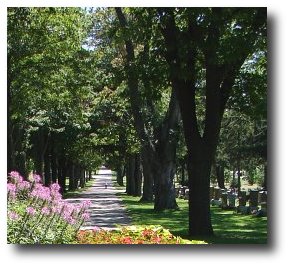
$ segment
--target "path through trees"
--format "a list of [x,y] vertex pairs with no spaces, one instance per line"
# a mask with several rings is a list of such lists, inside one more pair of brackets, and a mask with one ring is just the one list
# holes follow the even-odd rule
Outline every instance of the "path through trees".
[[122,203],[122,200],[115,194],[119,191],[113,186],[112,179],[112,171],[103,167],[99,171],[97,175],[93,175],[94,182],[92,186],[88,188],[80,194],[73,198],[71,198],[65,200],[71,203],[78,203],[84,200],[88,200],[91,201],[90,211],[91,213],[90,219],[82,226],[82,229],[91,229],[95,227],[99,227],[106,230],[110,230],[115,229],[119,226],[123,226],[130,225],[131,221]]

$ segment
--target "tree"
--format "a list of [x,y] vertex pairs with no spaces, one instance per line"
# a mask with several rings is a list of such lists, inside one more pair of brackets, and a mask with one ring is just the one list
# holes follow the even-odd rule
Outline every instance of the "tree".
[[[172,90],[168,109],[163,120],[160,124],[151,131],[146,122],[146,117],[144,114],[144,106],[139,105],[144,102],[140,89],[140,82],[143,82],[144,87],[147,92],[151,91],[149,82],[153,76],[146,72],[146,67],[145,60],[149,64],[151,59],[149,54],[150,46],[150,28],[152,31],[152,23],[150,13],[146,14],[146,9],[142,10],[131,10],[131,14],[141,20],[143,23],[141,28],[148,26],[149,31],[143,34],[143,52],[139,53],[140,57],[141,65],[138,65],[138,57],[134,48],[138,46],[137,39],[135,44],[128,32],[138,25],[134,24],[134,20],[129,22],[134,25],[129,24],[121,8],[115,8],[120,25],[121,31],[121,35],[124,41],[126,52],[125,71],[127,79],[131,109],[134,119],[135,127],[141,143],[141,151],[144,176],[144,189],[143,196],[147,200],[151,200],[152,184],[154,180],[154,209],[158,211],[166,209],[177,209],[177,204],[175,198],[175,192],[173,180],[176,170],[175,163],[177,140],[177,134],[176,133],[180,118],[180,114],[175,90]],[[148,104],[145,108],[153,114],[156,114],[152,96],[146,98]],[[144,11],[147,16],[142,16]],[[134,33],[138,32],[135,29]],[[151,137],[152,132],[153,138]]]
[[[248,56],[255,52],[256,40],[265,35],[266,19],[266,10],[262,8],[205,8],[201,9],[179,8],[159,8],[158,13],[160,17],[160,28],[162,32],[167,52],[165,56],[170,69],[170,78],[174,89],[176,90],[180,106],[184,132],[188,153],[189,205],[189,234],[193,236],[200,235],[212,235],[213,231],[211,222],[209,196],[210,172],[218,141],[222,117],[238,73],[241,67]],[[203,90],[205,98],[204,109],[204,126],[203,131],[199,131],[197,117],[196,94],[197,90]],[[199,64],[205,72],[202,81],[197,80],[200,74]]]
[[[8,15],[8,115],[8,171],[19,170],[23,173],[34,170],[44,178],[44,182],[48,184],[58,176],[64,188],[68,154],[68,148],[76,139],[80,132],[80,129],[85,130],[88,125],[88,114],[91,107],[91,92],[92,82],[88,70],[92,69],[91,62],[88,58],[88,51],[82,48],[82,42],[86,36],[88,20],[87,16],[81,8],[8,8]],[[22,156],[21,166],[15,162],[18,154]]]

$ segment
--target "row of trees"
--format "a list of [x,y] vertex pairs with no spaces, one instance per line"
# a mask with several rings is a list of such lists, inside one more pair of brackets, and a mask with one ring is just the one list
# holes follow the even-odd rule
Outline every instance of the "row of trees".
[[34,170],[43,175],[47,184],[56,177],[62,182],[68,174],[74,182],[74,170],[91,171],[104,162],[117,172],[117,180],[122,185],[124,173],[127,180],[127,194],[141,195],[141,201],[154,201],[154,210],[176,209],[174,181],[177,172],[182,182],[187,181],[190,190],[189,201],[189,235],[213,235],[210,215],[209,190],[211,170],[215,169],[222,187],[224,170],[230,168],[239,172],[243,169],[251,170],[259,164],[266,164],[266,10],[262,8],[27,8],[8,8],[8,170],[17,169],[23,173]]

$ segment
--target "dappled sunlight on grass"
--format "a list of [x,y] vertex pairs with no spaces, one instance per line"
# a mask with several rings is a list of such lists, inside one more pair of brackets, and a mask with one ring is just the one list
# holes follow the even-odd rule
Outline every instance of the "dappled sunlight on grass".
[[[212,223],[215,235],[211,238],[199,238],[210,243],[217,244],[267,244],[267,217],[255,217],[251,215],[244,215],[238,214],[231,210],[223,210],[217,207],[211,207]],[[140,197],[132,197],[121,193],[120,195],[123,199],[132,218],[134,224],[149,225],[158,224],[170,230],[175,235],[184,238],[188,238],[188,204],[186,200],[181,199],[177,199],[179,210],[169,210],[161,212],[155,212],[153,209],[153,203],[145,203],[139,202]]]

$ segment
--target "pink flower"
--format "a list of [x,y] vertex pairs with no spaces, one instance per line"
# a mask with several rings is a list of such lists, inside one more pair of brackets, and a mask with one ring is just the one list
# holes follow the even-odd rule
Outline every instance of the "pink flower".
[[8,183],[7,186],[8,196],[12,198],[15,198],[16,196],[16,185],[11,183]]
[[49,187],[50,189],[50,193],[52,200],[56,200],[55,201],[61,200],[62,196],[59,192],[60,188],[59,184],[55,183],[53,184]]
[[86,212],[82,214],[82,218],[85,220],[88,220],[90,218],[90,214]]
[[30,188],[31,184],[27,181],[23,181],[18,184],[18,189],[21,190],[26,190]]
[[55,203],[54,204],[54,205],[51,210],[52,210],[53,213],[60,214],[62,211],[63,207],[63,203],[61,202],[57,202]]
[[64,220],[71,225],[75,224],[76,221],[73,217],[69,216],[67,217],[65,217]]
[[41,209],[41,213],[45,215],[49,215],[50,213],[50,209],[48,207],[44,207]]
[[31,215],[32,217],[36,212],[36,210],[32,207],[27,207],[26,210],[27,214]]
[[8,174],[12,181],[12,182],[17,183],[19,183],[23,181],[23,177],[18,173],[20,172],[14,171],[13,171]]
[[90,200],[86,200],[82,202],[82,208],[86,209],[90,207],[91,203],[91,201]]
[[50,190],[53,192],[59,192],[60,188],[59,184],[58,183],[54,183],[50,185]]
[[49,188],[46,187],[41,184],[37,183],[39,184],[35,184],[35,186],[32,191],[30,195],[33,197],[35,197],[42,200],[49,200],[47,201],[51,200],[50,192]]
[[41,183],[42,181],[42,180],[41,176],[37,174],[33,174],[33,181],[37,183]]
[[19,215],[15,212],[13,211],[9,211],[8,214],[8,218],[12,220],[18,220],[19,219]]

